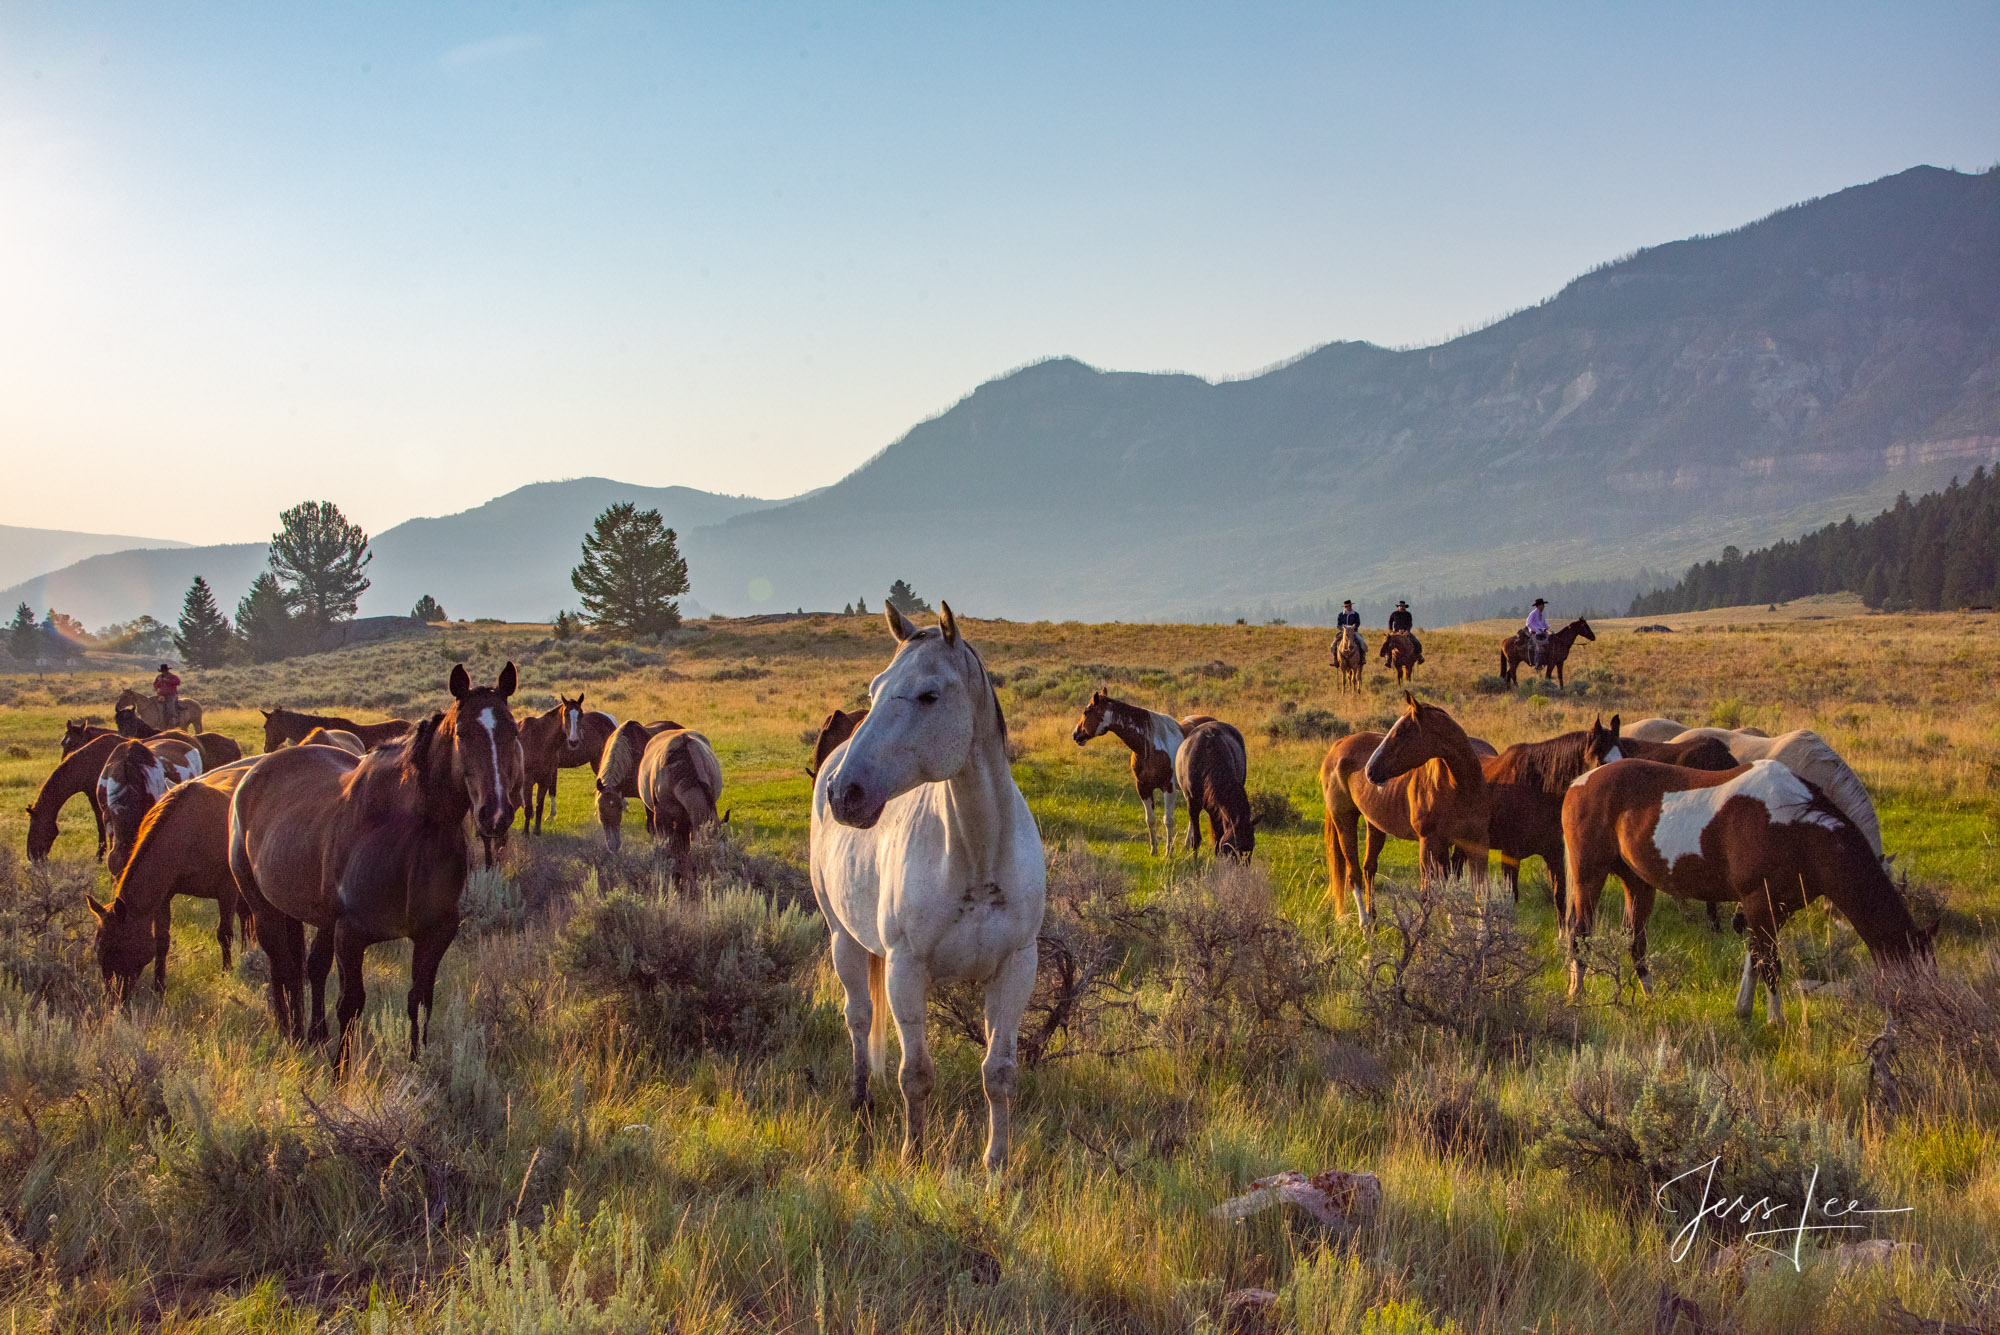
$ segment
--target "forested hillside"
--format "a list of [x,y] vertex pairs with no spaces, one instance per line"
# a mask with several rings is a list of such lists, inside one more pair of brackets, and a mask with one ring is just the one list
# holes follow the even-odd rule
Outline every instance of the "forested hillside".
[[1966,485],[1954,480],[1946,490],[1913,501],[1900,494],[1894,506],[1864,524],[1853,517],[1793,540],[1743,554],[1734,547],[1725,548],[1721,558],[1690,567],[1678,585],[1634,598],[1630,615],[1650,615],[1756,603],[1772,603],[1820,593],[1857,592],[1871,608],[1894,611],[1951,609],[1994,604],[2000,597],[2000,476],[1979,468]]

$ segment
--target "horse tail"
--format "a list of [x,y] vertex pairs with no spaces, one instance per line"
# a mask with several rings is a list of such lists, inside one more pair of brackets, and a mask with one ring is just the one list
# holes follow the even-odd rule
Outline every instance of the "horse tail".
[[868,978],[871,1003],[871,1021],[868,1044],[869,1065],[875,1079],[883,1078],[886,1070],[889,1009],[886,985],[886,959],[880,955],[870,954],[868,962]]

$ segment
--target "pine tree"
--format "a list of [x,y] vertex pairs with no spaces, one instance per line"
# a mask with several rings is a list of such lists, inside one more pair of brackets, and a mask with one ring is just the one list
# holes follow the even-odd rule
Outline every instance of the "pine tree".
[[443,622],[449,619],[445,611],[433,596],[427,593],[417,601],[410,614],[412,619],[427,623]]
[[665,526],[657,510],[638,511],[634,502],[616,503],[597,517],[582,543],[583,562],[572,571],[572,584],[581,596],[585,617],[608,633],[625,639],[657,634],[681,624],[677,596],[689,589],[687,564],[678,552],[676,531]]
[[859,615],[868,615],[868,609],[864,598],[857,597],[854,604],[854,612]]
[[237,606],[236,631],[252,660],[259,663],[275,661],[291,653],[298,629],[290,612],[285,594],[274,575],[267,570],[257,576],[249,591]]
[[196,576],[187,592],[173,643],[183,660],[196,667],[209,668],[223,665],[232,641],[231,625],[216,605],[212,591],[202,576]]
[[934,610],[929,603],[918,595],[904,580],[898,579],[892,583],[885,601],[899,612],[907,616],[920,612],[929,613]]
[[304,502],[280,514],[281,528],[271,539],[269,561],[271,570],[283,584],[288,610],[316,630],[352,616],[357,609],[359,596],[371,583],[360,571],[372,560],[366,533],[357,525],[350,523],[332,502]]
[[8,626],[7,643],[9,655],[19,664],[26,666],[36,662],[40,645],[40,632],[33,611],[26,603],[21,602]]
[[572,638],[575,633],[576,621],[566,610],[559,611],[552,624],[552,633],[554,638],[559,641],[566,641]]

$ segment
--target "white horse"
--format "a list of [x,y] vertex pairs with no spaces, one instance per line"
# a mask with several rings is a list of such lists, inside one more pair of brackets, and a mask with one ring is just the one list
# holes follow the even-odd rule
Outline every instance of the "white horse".
[[983,984],[988,1046],[981,1072],[989,1110],[986,1168],[997,1172],[1008,1154],[1019,1026],[1035,982],[1046,887],[1044,853],[1036,823],[1008,767],[1005,720],[980,658],[961,638],[948,604],[937,627],[916,629],[888,606],[885,619],[900,645],[888,667],[870,684],[871,708],[855,734],[828,757],[815,779],[811,825],[810,877],[830,927],[833,962],[846,994],[845,1014],[853,1045],[854,1106],[866,1106],[870,1075],[885,1072],[887,1013],[893,1014],[903,1051],[899,1077],[906,1112],[905,1161],[920,1156],[927,1099],[935,1078],[925,1035],[927,995],[932,984],[965,979]]
[[[1678,721],[1662,717],[1655,717],[1638,721],[1622,728],[1620,734],[1639,741],[1654,742],[1670,742],[1691,731],[1688,726]],[[1760,738],[1769,736],[1761,730],[1751,727],[1733,731],[1742,735]],[[1716,729],[1707,729],[1701,731],[1720,736],[1724,730]]]

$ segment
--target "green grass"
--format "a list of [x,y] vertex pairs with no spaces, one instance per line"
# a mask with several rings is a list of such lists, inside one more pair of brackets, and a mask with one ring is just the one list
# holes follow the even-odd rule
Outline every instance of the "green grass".
[[[535,904],[519,928],[467,932],[446,957],[430,1048],[415,1069],[400,1057],[408,948],[373,951],[361,1063],[341,1084],[324,1055],[275,1041],[255,974],[219,968],[210,903],[176,909],[170,992],[118,1015],[96,999],[83,910],[9,862],[0,905],[0,975],[82,980],[52,1013],[0,982],[0,1284],[12,1330],[592,1330],[803,1331],[1219,1330],[1225,1292],[1270,1288],[1293,1330],[1651,1331],[1662,1284],[1695,1301],[1720,1329],[1781,1332],[1880,1330],[1889,1297],[1933,1318],[1993,1321],[2000,1270],[2000,1104],[1991,1070],[1939,1038],[1894,1115],[1871,1098],[1867,1049],[1884,1019],[1865,991],[1866,955],[1832,914],[1809,910],[1783,936],[1788,981],[1829,974],[1842,986],[1792,995],[1782,1032],[1733,1015],[1741,943],[1690,907],[1663,902],[1651,933],[1654,997],[1597,974],[1583,1007],[1566,1006],[1553,912],[1539,868],[1525,875],[1517,924],[1540,962],[1521,1024],[1481,1035],[1375,1017],[1354,982],[1363,953],[1388,950],[1326,905],[1315,741],[1272,740],[1262,726],[1291,700],[1365,727],[1394,707],[1392,689],[1338,696],[1318,632],[1279,627],[1031,626],[985,622],[967,630],[996,671],[1020,755],[1015,771],[1052,847],[1080,840],[1149,901],[1186,884],[1190,860],[1151,857],[1121,745],[1070,741],[1077,704],[1099,680],[1157,709],[1214,711],[1244,728],[1256,786],[1283,790],[1310,819],[1289,833],[1259,833],[1256,861],[1280,910],[1328,965],[1313,1008],[1332,1036],[1303,1028],[1278,1062],[1250,1064],[1174,1046],[1054,1059],[1023,1075],[1010,1172],[991,1183],[977,1165],[984,1133],[976,1049],[936,1030],[935,1142],[921,1166],[899,1163],[901,1107],[882,1089],[867,1119],[846,1109],[847,1046],[830,969],[808,970],[801,1032],[766,1054],[662,1051],[603,995],[559,967],[564,930],[588,884],[651,886],[660,866],[629,816],[624,858],[600,851],[586,770],[564,772],[551,837],[513,841],[505,878]],[[1434,633],[1423,693],[1502,746],[1618,711],[1699,719],[1732,698],[1761,726],[1817,726],[1849,756],[1878,796],[1887,847],[1947,909],[1938,952],[1945,977],[1990,986],[2000,974],[1995,792],[1987,766],[2000,718],[1967,618],[1870,619],[1871,644],[1896,636],[1896,664],[1856,659],[1854,631],[1832,622],[1654,637],[1608,636],[1579,650],[1581,694],[1484,693],[1485,639]],[[486,680],[508,656],[522,665],[524,704],[579,685],[620,717],[676,717],[716,742],[744,856],[803,863],[808,789],[800,734],[860,690],[888,655],[878,622],[828,620],[688,629],[663,646],[554,646],[538,628],[486,629],[190,678],[216,726],[257,749],[259,705],[405,714],[437,702],[459,654]],[[1913,1207],[1876,1230],[1926,1249],[1877,1269],[1720,1269],[1714,1244],[1676,1265],[1667,1254],[1675,1224],[1600,1178],[1546,1166],[1533,1151],[1585,1066],[1660,1059],[1726,1084],[1745,1109],[1805,1119],[1858,1164],[1877,1200]],[[0,760],[0,838],[19,850],[25,800],[53,764],[63,717],[107,707],[116,683],[97,671],[0,683],[0,744],[28,747],[29,760]],[[1384,1181],[1382,1217],[1346,1238],[1273,1214],[1225,1227],[1206,1212],[1257,1176],[1287,1168],[1370,1170]],[[1465,1088],[1487,1097],[1509,1136],[1491,1150],[1446,1152],[1429,1130],[1440,1097]],[[79,804],[65,815],[54,868],[63,887],[89,880],[90,822]],[[1156,949],[1127,965],[1143,1012],[1166,1006]],[[1382,864],[1391,888],[1410,884],[1414,849],[1392,842]],[[1598,926],[1609,961],[1622,941],[1614,892]],[[1115,1018],[1110,1036],[1139,1042],[1153,1031]]]

